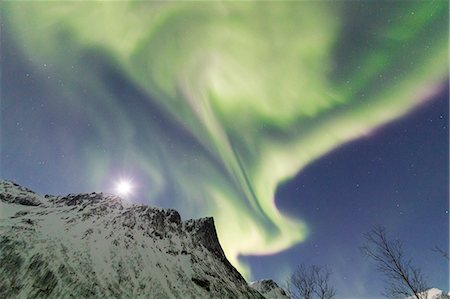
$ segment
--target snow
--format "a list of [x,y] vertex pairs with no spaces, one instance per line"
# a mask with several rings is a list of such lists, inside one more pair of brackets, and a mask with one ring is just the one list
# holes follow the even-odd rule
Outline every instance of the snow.
[[252,289],[226,259],[219,244],[212,219],[206,218],[182,222],[178,212],[168,209],[161,209],[138,205],[131,205],[114,195],[97,193],[42,197],[27,189],[8,181],[0,181],[0,276],[5,278],[0,289],[0,298],[19,297],[41,297],[56,298],[73,296],[77,298],[85,297],[180,298],[264,298],[260,293]]
[[288,299],[289,297],[284,290],[280,287],[272,280],[259,280],[257,281],[251,282],[250,281],[249,286],[253,288],[262,294],[265,298],[270,299]]
[[[426,295],[426,297],[421,298],[424,299],[434,299],[449,298],[444,296],[446,296],[443,291],[437,288],[432,288],[420,294],[422,295],[420,296]],[[413,295],[409,297],[405,298],[406,299],[414,299]],[[446,295],[449,296],[450,296],[450,292]]]

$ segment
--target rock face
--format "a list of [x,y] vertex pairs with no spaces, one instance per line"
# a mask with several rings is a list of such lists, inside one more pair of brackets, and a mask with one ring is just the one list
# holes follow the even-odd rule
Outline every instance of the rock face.
[[116,196],[96,193],[61,196],[41,196],[10,181],[0,181],[0,298],[93,298],[264,298],[258,291],[249,287],[244,279],[226,258],[218,240],[213,218],[182,221],[178,211],[128,204]]
[[273,280],[261,280],[253,282],[252,282],[248,285],[253,288],[262,294],[265,298],[270,299],[288,299],[290,298],[283,289],[276,284]]

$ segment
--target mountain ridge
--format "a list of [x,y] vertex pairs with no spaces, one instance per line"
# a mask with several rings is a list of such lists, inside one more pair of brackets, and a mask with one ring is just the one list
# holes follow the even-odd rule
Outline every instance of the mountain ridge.
[[0,276],[5,278],[0,284],[0,298],[23,297],[50,298],[74,297],[149,298],[265,298],[261,293],[250,287],[242,276],[226,258],[217,236],[213,218],[209,217],[182,221],[177,210],[130,204],[119,197],[111,194],[95,193],[70,194],[65,196],[39,195],[31,190],[13,182],[2,180],[0,184]]

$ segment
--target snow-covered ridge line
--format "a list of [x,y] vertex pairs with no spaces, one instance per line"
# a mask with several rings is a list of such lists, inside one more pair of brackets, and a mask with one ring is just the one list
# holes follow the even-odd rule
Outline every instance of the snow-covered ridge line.
[[249,283],[249,286],[255,289],[261,293],[265,298],[278,299],[289,299],[289,297],[286,293],[285,290],[278,286],[273,280],[268,279],[264,279],[262,280],[254,281]]
[[25,187],[19,185],[14,182],[10,181],[2,180],[0,183],[0,201],[11,203],[21,204],[22,205],[37,206],[41,204],[40,196],[31,190]]
[[172,209],[164,209],[141,205],[130,205],[115,195],[98,193],[70,194],[66,196],[40,195],[13,182],[0,180],[0,278],[0,298],[28,297],[47,298],[74,297],[79,298],[95,297],[126,298],[264,298],[259,292],[249,287],[243,277],[227,260],[218,240],[213,218],[206,218],[182,221],[179,213]]

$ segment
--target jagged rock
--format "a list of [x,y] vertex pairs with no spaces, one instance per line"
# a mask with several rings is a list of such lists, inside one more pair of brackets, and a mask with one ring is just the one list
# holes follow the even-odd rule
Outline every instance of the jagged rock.
[[31,206],[37,206],[41,204],[41,202],[38,195],[29,189],[21,186],[13,182],[9,181],[4,181],[4,183],[0,185],[0,201],[17,204]]
[[252,282],[248,285],[253,288],[262,294],[265,298],[270,299],[288,299],[290,298],[283,289],[276,284],[273,280],[260,280],[258,281]]
[[264,298],[259,292],[249,287],[242,276],[228,261],[220,245],[212,218],[182,221],[178,211],[167,209],[160,209],[142,205],[130,205],[117,196],[99,193],[81,194],[70,194],[66,196],[39,195],[12,182],[0,180],[0,298],[208,298]]

